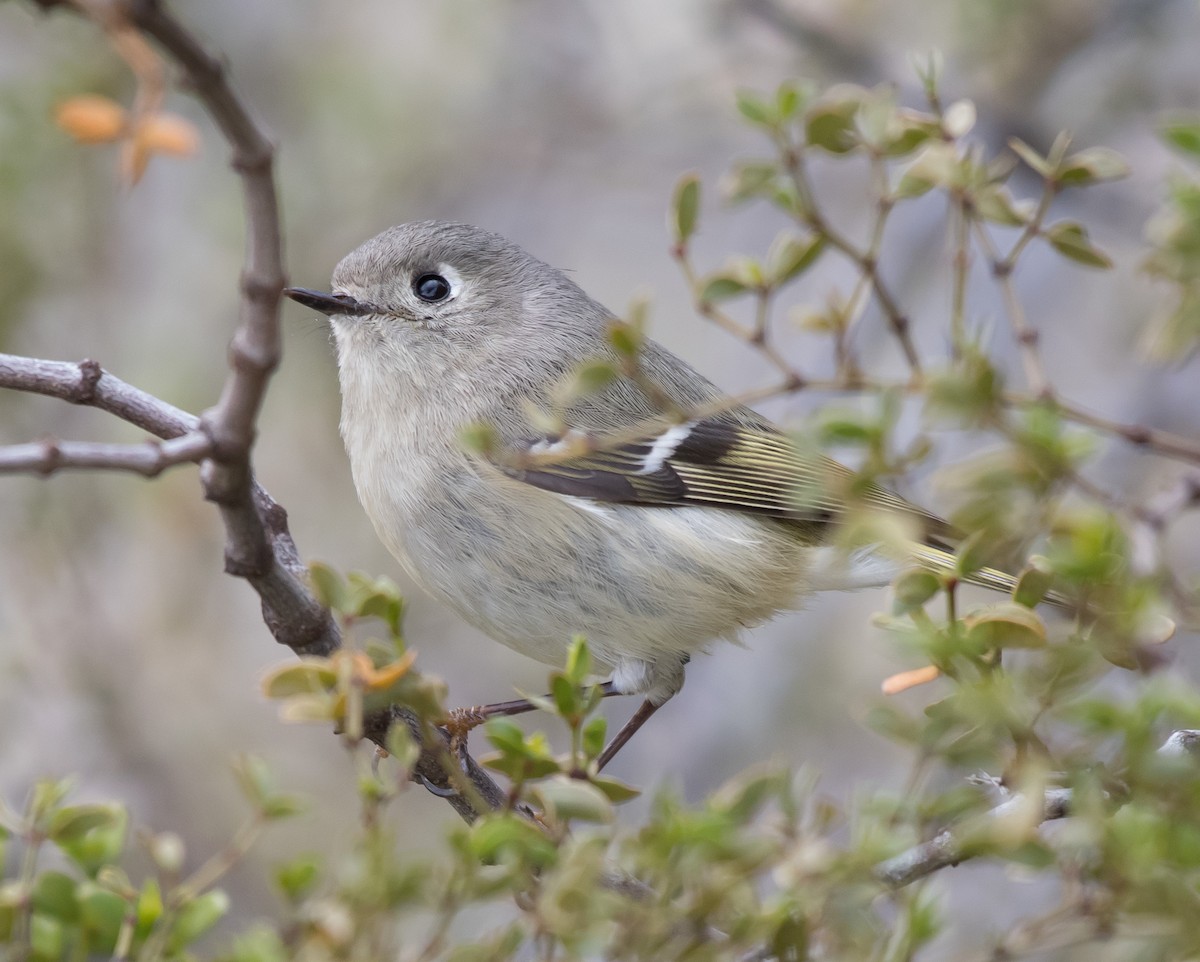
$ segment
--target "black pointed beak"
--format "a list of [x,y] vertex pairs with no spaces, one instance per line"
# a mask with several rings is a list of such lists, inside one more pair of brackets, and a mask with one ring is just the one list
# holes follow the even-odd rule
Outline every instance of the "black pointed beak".
[[283,294],[304,306],[322,313],[328,316],[339,315],[359,316],[375,312],[374,308],[359,301],[350,295],[321,292],[309,289],[288,287],[283,289]]

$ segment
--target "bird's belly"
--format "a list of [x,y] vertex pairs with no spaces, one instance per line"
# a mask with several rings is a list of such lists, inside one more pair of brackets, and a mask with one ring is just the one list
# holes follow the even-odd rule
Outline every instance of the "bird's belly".
[[682,658],[794,604],[802,591],[806,546],[786,528],[768,520],[712,508],[642,507],[563,498],[499,475],[482,479],[470,473],[444,479],[436,495],[384,501],[367,495],[362,498],[381,538],[417,581],[485,633],[520,652],[550,664],[560,664],[574,635],[585,635],[598,668],[611,671],[632,660],[679,663]]

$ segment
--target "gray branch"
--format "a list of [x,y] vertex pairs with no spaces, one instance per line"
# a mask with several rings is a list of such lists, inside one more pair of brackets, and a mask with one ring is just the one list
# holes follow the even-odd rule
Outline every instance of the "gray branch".
[[96,469],[101,468],[131,471],[148,478],[156,477],[169,467],[183,463],[194,463],[209,456],[213,447],[208,435],[197,431],[167,441],[153,440],[131,444],[113,444],[49,439],[0,447],[0,473],[34,472],[44,476],[66,468]]
[[[200,470],[206,498],[218,506],[226,530],[225,571],[247,580],[260,596],[264,621],[276,639],[300,655],[328,655],[341,646],[339,626],[307,587],[304,567],[287,528],[286,512],[254,481],[250,461],[257,420],[268,382],[280,359],[279,298],[285,281],[277,199],[273,171],[274,146],[230,84],[222,59],[209,53],[159,0],[128,0],[121,10],[127,21],[155,41],[183,71],[185,84],[218,127],[232,151],[232,165],[242,181],[246,236],[238,322],[228,350],[230,370],[216,405],[198,419],[103,372],[93,360],[73,364],[0,355],[0,386],[56,396],[72,402],[97,406],[168,440],[195,433],[203,436],[209,448]],[[465,781],[454,763],[447,764],[449,736],[439,729],[433,736],[413,713],[395,707],[365,720],[371,738],[382,746],[390,723],[406,722],[426,747],[415,773],[468,820],[478,817],[477,805],[498,808],[506,798],[500,788],[469,756],[464,758]],[[38,453],[20,446],[6,456],[15,461],[41,457],[45,465],[62,456],[67,442],[51,442]],[[60,0],[30,0],[44,10],[73,6]],[[98,457],[98,449],[71,448],[73,458]],[[108,462],[133,456],[107,445]],[[168,450],[191,450],[189,439]]]
[[[973,856],[965,848],[962,829],[955,827],[942,832],[933,838],[879,864],[875,870],[876,877],[891,888],[901,888],[944,868],[955,866]],[[1178,757],[1185,756],[1200,760],[1200,730],[1180,730],[1173,733],[1158,750],[1159,755]],[[1070,816],[1072,789],[1055,787],[1046,790],[1043,799],[1040,823]],[[1012,815],[1027,803],[1024,796],[1016,793],[987,812],[984,817],[990,819],[1002,819]]]

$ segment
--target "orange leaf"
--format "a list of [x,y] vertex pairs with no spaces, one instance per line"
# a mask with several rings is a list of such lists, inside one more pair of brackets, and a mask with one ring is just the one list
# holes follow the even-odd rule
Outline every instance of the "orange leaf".
[[54,114],[55,122],[72,137],[82,143],[102,143],[114,141],[126,131],[127,115],[125,109],[109,98],[98,95],[80,95],[65,100],[56,107]]
[[937,667],[931,665],[925,667],[897,673],[885,679],[880,687],[885,695],[894,695],[909,689],[933,681],[941,675]]
[[159,113],[150,116],[139,123],[135,136],[148,152],[168,154],[174,156],[190,156],[198,150],[200,140],[199,132],[191,122],[178,115],[163,113]]
[[377,691],[387,689],[407,673],[416,659],[416,649],[410,649],[399,658],[391,663],[370,671],[365,680],[365,688],[369,691]]

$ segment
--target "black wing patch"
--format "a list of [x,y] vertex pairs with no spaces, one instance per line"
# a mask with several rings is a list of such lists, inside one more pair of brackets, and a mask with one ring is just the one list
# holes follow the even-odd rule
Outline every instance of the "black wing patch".
[[544,439],[530,444],[514,464],[501,465],[508,474],[532,485],[561,494],[602,501],[658,505],[704,504],[811,521],[830,521],[840,500],[831,497],[828,482],[851,474],[831,459],[802,457],[793,441],[778,431],[711,419],[666,428],[656,435],[571,454],[571,439]]

